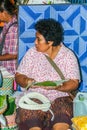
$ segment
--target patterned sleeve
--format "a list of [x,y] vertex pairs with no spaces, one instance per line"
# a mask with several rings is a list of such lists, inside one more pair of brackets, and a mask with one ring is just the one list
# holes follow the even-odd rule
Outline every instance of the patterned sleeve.
[[79,79],[80,82],[80,65],[78,60],[74,53],[72,51],[68,51],[67,53],[66,60],[66,66],[65,71],[66,69],[66,77],[70,79]]
[[29,49],[24,56],[17,69],[17,73],[18,71],[19,73],[27,75],[29,78],[31,75],[31,71],[33,68],[33,58],[31,52],[32,54],[31,49]]

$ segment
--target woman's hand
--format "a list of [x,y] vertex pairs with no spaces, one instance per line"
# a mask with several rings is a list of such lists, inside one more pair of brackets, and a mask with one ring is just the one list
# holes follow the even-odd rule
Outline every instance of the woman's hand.
[[31,87],[32,87],[35,82],[35,80],[31,78],[29,78],[27,82],[26,90],[27,88],[27,90]]
[[29,86],[31,86],[31,85],[35,80],[26,76],[26,75],[21,74],[17,72],[15,75],[15,79],[17,84],[18,84],[22,87],[25,88]]
[[65,82],[59,86],[54,89],[64,92],[69,92],[77,89],[79,85],[79,80],[75,79],[71,79]]

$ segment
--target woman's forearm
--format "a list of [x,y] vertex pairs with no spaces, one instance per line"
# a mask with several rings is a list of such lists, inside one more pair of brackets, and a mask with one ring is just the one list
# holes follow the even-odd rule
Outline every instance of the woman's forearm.
[[16,83],[20,85],[21,87],[26,88],[26,86],[29,84],[33,84],[31,83],[35,80],[31,78],[29,78],[25,75],[21,74],[17,72],[15,75],[15,77]]
[[56,88],[57,90],[65,92],[69,92],[77,89],[79,85],[79,81],[77,80],[70,80],[66,82],[65,82],[61,85]]
[[4,55],[0,55],[0,61],[4,61],[17,59],[17,54],[2,54]]

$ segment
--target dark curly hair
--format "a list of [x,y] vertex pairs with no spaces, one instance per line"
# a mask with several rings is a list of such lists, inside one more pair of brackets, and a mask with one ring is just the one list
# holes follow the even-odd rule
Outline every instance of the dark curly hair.
[[53,41],[53,45],[51,46],[56,46],[60,44],[63,40],[64,29],[63,28],[61,24],[57,21],[51,18],[47,18],[49,19],[41,19],[38,21],[37,22],[35,25],[35,27],[36,31],[37,31],[42,35],[43,35],[46,41],[48,42],[49,41]]
[[10,1],[12,0],[0,0],[0,11],[3,12],[5,10],[6,11],[11,15],[17,14],[17,7],[16,2],[18,1],[14,0],[14,4]]

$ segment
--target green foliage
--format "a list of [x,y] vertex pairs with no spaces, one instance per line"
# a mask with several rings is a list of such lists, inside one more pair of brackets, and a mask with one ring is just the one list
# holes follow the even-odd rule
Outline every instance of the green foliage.
[[6,103],[7,96],[5,95],[0,95],[0,108],[2,108]]
[[46,81],[42,82],[38,82],[33,85],[42,86],[56,86],[56,83],[52,81]]
[[68,80],[60,80],[58,81],[50,81],[38,82],[34,83],[34,85],[39,86],[53,86],[51,87],[55,86],[53,87],[58,86],[60,85],[66,81]]
[[4,116],[11,115],[13,114],[16,109],[15,98],[11,97],[8,97],[7,100],[7,109],[6,110],[3,114]]

